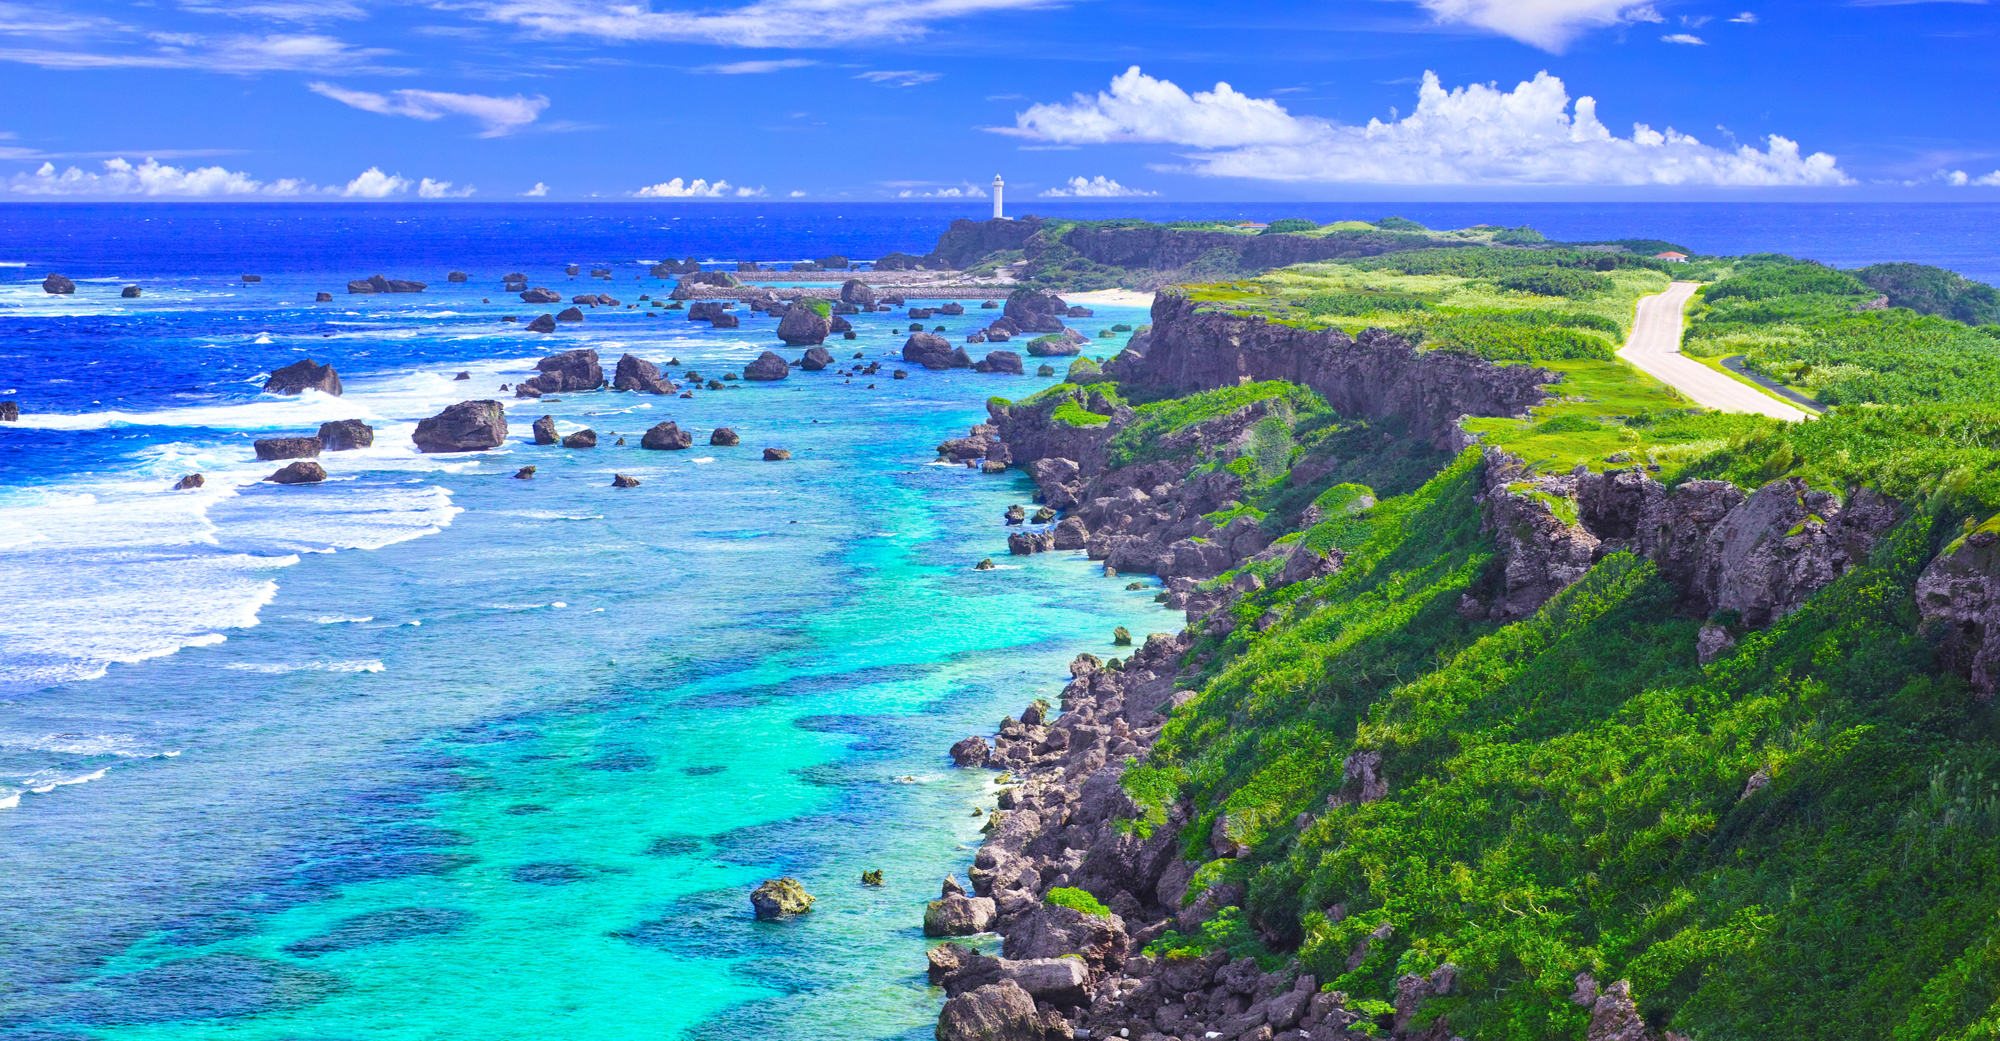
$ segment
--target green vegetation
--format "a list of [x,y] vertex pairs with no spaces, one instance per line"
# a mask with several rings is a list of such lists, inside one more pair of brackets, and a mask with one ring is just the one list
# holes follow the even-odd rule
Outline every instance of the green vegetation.
[[807,297],[802,297],[796,302],[801,304],[822,318],[829,317],[832,312],[832,306],[830,302],[822,299]]
[[1889,306],[1910,309],[1920,314],[1942,316],[1969,324],[2000,323],[2000,293],[1991,286],[1966,279],[1954,272],[1932,266],[1907,263],[1884,263],[1858,269],[1852,273],[1864,285],[1885,295]]
[[1593,271],[1560,267],[1550,267],[1541,269],[1521,271],[1496,278],[1494,283],[1502,288],[1544,296],[1577,297],[1608,290],[1614,287],[1612,280]]
[[1051,888],[1046,895],[1046,901],[1052,905],[1070,908],[1087,915],[1100,916],[1109,916],[1112,912],[1091,894],[1081,889],[1065,887]]
[[1265,228],[1260,230],[1259,234],[1265,235],[1317,231],[1319,226],[1316,222],[1301,218],[1284,218],[1272,221]]
[[[1742,354],[1746,368],[1797,389],[1827,405],[1989,400],[2000,383],[2000,326],[1976,326],[1899,307],[1883,310],[1856,310],[1874,295],[1873,288],[1852,274],[1783,257],[1740,259],[1736,273],[1705,288],[1684,338],[1684,351],[1707,358]],[[1892,270],[1885,277],[1905,287],[1928,285],[1945,296],[1929,298],[1927,306],[1976,312],[1991,288],[1967,282],[1950,296],[1948,283],[1904,270],[1918,265],[1878,265]],[[1940,269],[1919,269],[1945,276]]]

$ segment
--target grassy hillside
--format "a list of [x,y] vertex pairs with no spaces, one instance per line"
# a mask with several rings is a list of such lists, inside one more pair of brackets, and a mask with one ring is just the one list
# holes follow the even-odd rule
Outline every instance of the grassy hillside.
[[[1903,518],[1861,564],[1766,630],[1737,630],[1737,649],[1702,667],[1694,643],[1704,619],[1676,613],[1677,594],[1648,560],[1612,552],[1532,618],[1507,626],[1460,613],[1462,596],[1484,596],[1499,579],[1500,550],[1481,524],[1478,453],[1429,458],[1372,434],[1331,447],[1355,427],[1284,385],[1258,385],[1146,405],[1115,450],[1141,459],[1149,439],[1248,395],[1284,398],[1282,453],[1258,453],[1247,505],[1277,525],[1297,523],[1283,461],[1332,454],[1348,469],[1315,479],[1327,520],[1291,537],[1347,551],[1340,574],[1248,594],[1229,634],[1200,637],[1186,660],[1198,698],[1173,716],[1149,760],[1126,774],[1142,832],[1162,825],[1170,802],[1187,797],[1197,812],[1180,836],[1189,857],[1205,862],[1192,889],[1241,885],[1241,909],[1153,943],[1152,954],[1183,957],[1218,948],[1301,965],[1355,1000],[1391,1000],[1398,976],[1457,964],[1459,988],[1425,1007],[1467,1039],[1582,1039],[1589,1015],[1568,1000],[1578,973],[1629,981],[1648,1020],[1696,1039],[1999,1038],[2000,1022],[2000,717],[1937,659],[1938,634],[1921,626],[1911,590],[1924,565],[1974,529],[2000,527],[2000,380],[1987,330],[1905,310],[1855,311],[1878,294],[1850,275],[1781,258],[1719,259],[1689,342],[1749,355],[1840,406],[1805,424],[1703,413],[1621,364],[1590,353],[1543,363],[1566,374],[1557,399],[1525,420],[1477,420],[1474,430],[1545,472],[1650,461],[1663,483],[1712,477],[1750,489],[1787,475],[1844,496],[1872,486],[1903,502]],[[1436,345],[1484,351],[1476,323],[1611,339],[1623,331],[1633,298],[1663,288],[1667,277],[1645,265],[1563,268],[1603,276],[1565,296],[1505,284],[1523,265],[1505,255],[1432,271],[1420,256],[1307,266],[1198,290],[1206,301],[1301,325],[1387,324]],[[1342,766],[1355,753],[1379,754],[1389,794],[1361,804]],[[1363,487],[1391,451],[1429,473]],[[1251,850],[1243,858],[1210,860],[1216,828]],[[1813,383],[1787,364],[1870,368]]]

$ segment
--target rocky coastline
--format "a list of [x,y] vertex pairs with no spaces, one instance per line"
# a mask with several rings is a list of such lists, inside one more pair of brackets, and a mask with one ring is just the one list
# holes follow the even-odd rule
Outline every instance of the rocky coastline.
[[[1030,526],[1019,509],[1006,518],[1013,554],[1082,549],[1109,574],[1146,573],[1162,579],[1164,603],[1185,613],[1186,628],[1147,636],[1125,660],[1078,656],[1056,706],[1038,700],[988,734],[965,737],[949,750],[957,766],[1005,771],[985,839],[969,867],[970,894],[949,879],[924,916],[928,936],[998,933],[999,957],[950,941],[930,949],[929,978],[947,997],[935,1034],[939,1041],[1046,1041],[1116,1037],[1148,1041],[1346,1041],[1368,1037],[1451,1041],[1449,1016],[1425,1013],[1426,1001],[1453,993],[1458,971],[1448,963],[1398,979],[1391,1004],[1327,990],[1295,960],[1275,968],[1219,951],[1178,957],[1144,953],[1157,939],[1190,935],[1246,898],[1238,884],[1197,882],[1200,862],[1246,854],[1219,826],[1198,852],[1187,849],[1182,831],[1200,810],[1181,801],[1150,826],[1121,783],[1127,769],[1146,760],[1167,720],[1197,698],[1198,640],[1238,625],[1238,604],[1273,585],[1319,580],[1342,570],[1342,552],[1309,550],[1241,515],[1219,526],[1207,517],[1242,496],[1234,474],[1167,460],[1116,466],[1106,447],[1136,414],[1084,385],[1062,402],[988,405],[992,421],[940,447],[940,454],[993,472],[1014,466],[1033,476],[1043,508]],[[1499,449],[1481,448],[1476,503],[1502,565],[1460,599],[1462,616],[1505,623],[1527,618],[1611,552],[1629,552],[1652,561],[1702,627],[1697,652],[1702,664],[1729,650],[1744,633],[1787,615],[1866,558],[1910,507],[1863,488],[1843,500],[1786,477],[1746,492],[1724,481],[1690,480],[1669,488],[1643,466],[1544,475]],[[1104,371],[1124,383],[1185,394],[1276,378],[1312,387],[1342,414],[1391,422],[1455,455],[1478,445],[1459,425],[1463,416],[1520,415],[1549,395],[1553,374],[1527,366],[1499,367],[1455,352],[1420,352],[1388,333],[1307,332],[1201,309],[1166,292],[1153,306],[1154,325]],[[1917,611],[1982,698],[1992,698],[1989,664],[2000,659],[2000,534],[1982,527],[1945,547],[1917,581]],[[1625,979],[1603,984],[1583,973],[1570,1000],[1588,1013],[1590,1041],[1678,1041],[1646,1024]],[[1205,449],[1237,449],[1272,406],[1261,400],[1174,434]],[[1371,803],[1393,790],[1377,752],[1348,756],[1339,801]],[[1064,401],[1109,419],[1077,427],[1052,416]],[[1218,586],[1213,579],[1258,561],[1277,563]],[[1309,506],[1290,530],[1302,530],[1322,519]],[[1350,970],[1367,957],[1372,934],[1351,954]],[[1311,478],[1319,462],[1304,458],[1291,471]]]

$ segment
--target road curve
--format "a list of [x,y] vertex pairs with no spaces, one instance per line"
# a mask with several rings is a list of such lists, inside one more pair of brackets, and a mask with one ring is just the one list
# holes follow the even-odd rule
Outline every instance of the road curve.
[[1757,413],[1781,420],[1796,421],[1808,418],[1810,414],[1680,354],[1684,308],[1698,284],[1676,281],[1663,293],[1639,299],[1633,328],[1624,347],[1617,352],[1618,357],[1667,384],[1701,406],[1729,412]]

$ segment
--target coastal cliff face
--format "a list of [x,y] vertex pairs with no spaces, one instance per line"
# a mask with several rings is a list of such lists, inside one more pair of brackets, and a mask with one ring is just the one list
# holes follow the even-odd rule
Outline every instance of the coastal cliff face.
[[[1260,431],[1297,423],[1281,397],[1252,401],[1168,431],[1140,458],[1120,436],[1148,417],[1089,383],[1027,404],[991,403],[985,455],[1027,470],[1055,521],[1009,538],[1016,552],[1080,549],[1118,571],[1160,575],[1167,605],[1186,610],[1187,629],[1148,637],[1125,661],[1078,657],[1057,713],[1039,705],[952,749],[959,764],[1008,770],[1008,787],[969,875],[1003,943],[998,958],[949,943],[932,950],[931,977],[950,996],[940,1041],[1074,1038],[1356,1041],[1365,1036],[1432,1041],[1475,1035],[1465,968],[1420,956],[1394,922],[1456,915],[1376,880],[1311,874],[1350,855],[1318,826],[1399,828],[1401,818],[1354,816],[1385,800],[1422,819],[1408,776],[1439,785],[1446,737],[1401,736],[1404,707],[1327,737],[1312,720],[1368,704],[1362,692],[1390,662],[1344,664],[1321,644],[1292,644],[1291,658],[1256,641],[1295,634],[1340,596],[1392,596],[1331,626],[1362,633],[1398,594],[1340,592],[1389,565],[1299,537],[1329,516],[1321,503],[1262,521],[1238,508],[1254,491],[1222,462],[1253,456]],[[1404,511],[1394,523],[1466,545],[1384,585],[1460,569],[1422,619],[1462,647],[1489,633],[1527,671],[1573,669],[1559,627],[1585,625],[1584,643],[1635,640],[1626,657],[1666,654],[1673,681],[1732,654],[1777,655],[1794,620],[1868,611],[1820,595],[1859,571],[1904,568],[1918,629],[1944,675],[1962,677],[1977,699],[1991,698],[2000,645],[2000,519],[1975,526],[1935,555],[1920,549],[1923,512],[1863,486],[1840,494],[1785,476],[1746,490],[1722,479],[1664,483],[1645,466],[1548,474],[1490,447],[1438,474],[1432,512],[1466,516],[1457,537],[1446,522]],[[1156,301],[1153,328],[1103,373],[1122,387],[1193,396],[1254,381],[1285,380],[1318,390],[1342,415],[1421,435],[1441,452],[1471,443],[1455,422],[1462,414],[1514,415],[1541,400],[1551,373],[1415,349],[1390,335],[1315,333],[1199,310],[1175,295]],[[1563,993],[1542,1007],[1554,1036],[1677,1041],[1656,1009],[1666,983],[1640,974],[1599,985],[1587,960],[1564,970]],[[1698,768],[1702,789],[1664,797],[1721,820],[1718,843],[1781,824],[1765,788],[1833,783],[1807,766],[1774,766],[1767,752],[1733,750]],[[1245,763],[1260,740],[1275,740],[1283,774],[1325,776],[1314,797],[1274,810],[1177,782],[1164,802],[1138,795],[1191,768],[1189,747],[1220,744]],[[1280,484],[1310,495],[1342,461],[1316,446],[1290,455]],[[1578,623],[1616,590],[1650,606],[1612,628]],[[1532,712],[1578,712],[1602,679],[1573,671],[1568,692]],[[1470,687],[1496,693],[1524,683],[1497,663],[1474,667]],[[1216,666],[1242,654],[1247,700],[1233,707]],[[1373,1002],[1348,989],[1365,978],[1388,986]],[[1289,692],[1319,685],[1317,699],[1280,710]],[[1908,656],[1908,635],[1882,636]],[[1079,912],[1074,889],[1101,907]],[[1393,551],[1424,559],[1430,544]],[[1471,830],[1434,841],[1473,842]]]
[[1312,388],[1343,416],[1396,421],[1420,436],[1435,438],[1442,447],[1463,447],[1456,423],[1463,416],[1507,416],[1520,414],[1546,397],[1544,387],[1560,378],[1556,374],[1532,365],[1498,366],[1472,355],[1453,351],[1420,351],[1398,336],[1371,328],[1355,339],[1338,330],[1304,330],[1268,322],[1261,317],[1200,310],[1197,303],[1176,292],[1161,292],[1155,297],[1150,335],[1135,339],[1131,351],[1110,363],[1105,372],[1117,380],[1180,395],[1251,381],[1281,380]]

